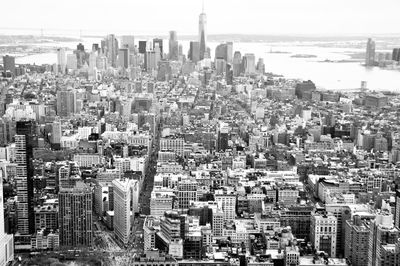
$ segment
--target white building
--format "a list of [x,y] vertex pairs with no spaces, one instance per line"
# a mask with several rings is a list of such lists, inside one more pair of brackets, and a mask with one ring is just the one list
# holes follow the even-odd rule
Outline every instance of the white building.
[[234,220],[236,216],[236,195],[230,194],[215,194],[215,199],[218,205],[222,210],[224,214],[224,218],[225,222],[230,222]]
[[114,231],[116,235],[124,244],[128,243],[131,232],[131,226],[133,225],[134,213],[138,211],[139,186],[139,182],[137,180],[123,179],[117,179],[112,182],[113,186],[114,202]]
[[337,225],[337,218],[331,214],[326,214],[322,215],[320,214],[316,214],[311,217],[311,228],[310,232],[311,238],[311,242],[314,247],[317,251],[323,251],[329,254],[330,257],[336,257]]

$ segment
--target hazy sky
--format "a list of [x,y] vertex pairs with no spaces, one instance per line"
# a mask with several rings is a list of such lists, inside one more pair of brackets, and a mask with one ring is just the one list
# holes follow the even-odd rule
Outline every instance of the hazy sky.
[[[396,33],[400,33],[400,0],[204,0],[208,23],[208,33],[290,34],[308,34],[338,35],[358,34],[365,35]],[[101,33],[113,32],[119,34],[125,33],[140,34],[167,34],[169,30],[175,30],[180,34],[197,34],[198,28],[198,16],[201,11],[202,1],[197,0],[36,0],[8,0],[1,3],[1,14],[3,23],[0,27],[13,28],[37,28],[50,29],[80,30]]]

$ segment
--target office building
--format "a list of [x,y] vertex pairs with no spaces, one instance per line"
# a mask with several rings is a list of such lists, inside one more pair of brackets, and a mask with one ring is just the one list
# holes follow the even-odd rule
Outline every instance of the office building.
[[[6,234],[5,229],[4,231],[5,226],[4,207],[3,186],[3,182],[0,182],[0,265],[7,265],[14,260],[14,242],[13,235],[9,234]],[[1,173],[0,174],[1,179],[3,179],[3,177]]]
[[3,64],[4,70],[5,72],[9,71],[14,77],[16,73],[15,69],[15,57],[7,55],[6,55],[4,56],[3,57]]
[[74,91],[72,90],[60,90],[62,91],[57,91],[57,115],[63,117],[67,117],[74,114],[76,110],[76,95]]
[[232,194],[229,194],[223,193],[221,194],[216,194],[215,196],[215,200],[217,203],[219,208],[223,211],[224,223],[225,224],[231,222],[235,219],[236,215],[236,195]]
[[375,62],[375,41],[373,41],[370,37],[367,42],[366,54],[365,63],[366,66],[374,66]]
[[395,195],[395,205],[394,222],[394,226],[398,228],[400,228],[400,189],[397,189]]
[[157,45],[159,47],[159,51],[160,59],[164,58],[163,57],[163,51],[164,53],[163,46],[163,39],[158,38],[154,38],[153,41],[153,50],[156,50]]
[[152,51],[146,51],[144,57],[145,65],[144,65],[147,72],[149,72],[153,70],[156,70],[157,66],[157,56],[155,51],[151,50]]
[[188,57],[192,62],[197,63],[200,59],[199,55],[200,53],[200,44],[199,42],[191,41],[190,43],[190,47]]
[[394,48],[392,54],[392,60],[395,61],[400,62],[400,48]]
[[58,48],[57,51],[57,67],[58,69],[61,73],[65,73],[66,67],[66,58],[65,49],[63,48]]
[[204,5],[203,8],[202,12],[199,16],[199,33],[198,37],[199,45],[199,59],[202,60],[205,58],[205,54],[207,51],[207,36],[206,31],[207,19],[206,15],[204,11]]
[[248,75],[250,74],[254,74],[256,73],[255,64],[255,58],[254,54],[253,54],[248,53],[244,55],[243,59],[244,73]]
[[242,61],[242,57],[240,52],[239,51],[235,51],[233,58],[233,76],[235,77],[239,77],[242,73],[241,69]]
[[311,243],[316,250],[325,252],[331,257],[336,257],[336,252],[337,222],[337,218],[330,214],[320,214],[316,213],[315,215],[311,217],[311,224],[310,235]]
[[37,143],[36,124],[32,121],[18,121],[16,126],[15,145],[15,156],[17,164],[16,169],[17,197],[18,195],[17,212],[18,222],[17,224],[18,232],[23,235],[29,234],[33,234],[35,230],[34,219],[33,192],[33,176],[34,168],[32,160],[33,160],[33,148],[37,147]]
[[169,59],[172,60],[178,60],[179,52],[179,48],[178,44],[177,35],[176,31],[170,31],[169,34]]
[[60,246],[75,248],[78,247],[89,247],[93,245],[92,212],[92,192],[89,186],[82,182],[77,182],[74,188],[61,188],[58,195],[59,205],[59,217],[60,239]]
[[187,210],[189,208],[190,202],[191,201],[197,201],[197,187],[198,185],[196,181],[188,180],[182,180],[178,185],[178,194],[177,192],[178,205],[179,209],[183,210]]
[[110,65],[110,66],[115,67],[117,66],[118,46],[118,41],[115,36],[114,34],[111,34],[106,37],[105,42],[102,42],[103,45],[104,43],[104,47],[102,47]]
[[127,48],[120,48],[118,54],[118,67],[125,69],[127,69],[128,68],[130,64],[129,63],[129,49]]
[[373,219],[375,219],[375,215],[371,213],[367,213],[365,214],[357,214],[351,218],[353,219],[345,221],[345,225],[344,232],[345,230],[344,251],[344,257],[348,259],[354,266],[368,265],[369,233],[370,235],[370,224]]
[[122,36],[121,37],[121,48],[126,48],[130,51],[128,52],[133,54],[135,49],[134,36],[130,35],[124,35]]
[[376,215],[375,221],[370,223],[369,241],[368,256],[368,265],[372,266],[385,265],[392,265],[390,264],[385,264],[385,259],[383,249],[386,245],[393,245],[397,243],[400,236],[400,232],[398,228],[393,225],[393,216],[389,211],[385,210]]
[[147,50],[147,41],[139,41],[139,47],[138,49],[140,54],[145,54]]
[[117,179],[112,181],[113,186],[114,204],[114,231],[117,238],[124,244],[128,244],[131,233],[131,229],[133,224],[134,214],[138,212],[139,187],[139,183],[137,180],[127,179]]

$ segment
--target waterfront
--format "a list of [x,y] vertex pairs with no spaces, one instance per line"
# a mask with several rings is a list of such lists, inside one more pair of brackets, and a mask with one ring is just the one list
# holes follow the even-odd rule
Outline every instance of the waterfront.
[[[368,88],[372,90],[393,91],[400,92],[400,71],[372,67],[368,68],[362,65],[363,60],[352,59],[351,54],[363,54],[365,49],[362,42],[355,43],[347,42],[352,46],[346,47],[341,43],[323,42],[234,42],[233,51],[239,51],[243,54],[248,53],[254,53],[257,59],[260,57],[264,59],[266,71],[289,78],[297,78],[306,80],[311,79],[320,89],[335,90],[359,89],[361,81],[367,81]],[[23,64],[29,63],[42,64],[52,64],[56,63],[57,57],[55,53],[41,53],[17,58],[15,62]],[[46,43],[41,45],[66,47],[72,50],[76,48],[77,43],[73,42],[65,42],[61,43]],[[86,49],[90,49],[93,43],[100,43],[101,38],[84,38],[82,41]],[[186,54],[189,48],[189,41],[181,41],[183,48],[183,53]],[[209,42],[208,46],[214,51],[219,42]],[[168,41],[164,40],[164,50],[167,51],[168,47]],[[296,55],[311,55],[314,57],[296,57]],[[331,62],[323,62],[329,60]]]

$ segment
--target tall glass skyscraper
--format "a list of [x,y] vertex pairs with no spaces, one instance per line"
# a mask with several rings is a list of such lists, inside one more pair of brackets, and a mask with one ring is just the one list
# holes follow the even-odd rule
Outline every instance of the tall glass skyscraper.
[[204,59],[204,55],[207,49],[206,43],[207,41],[206,29],[207,19],[206,15],[204,11],[204,2],[202,12],[199,16],[199,34],[200,52],[200,60]]

